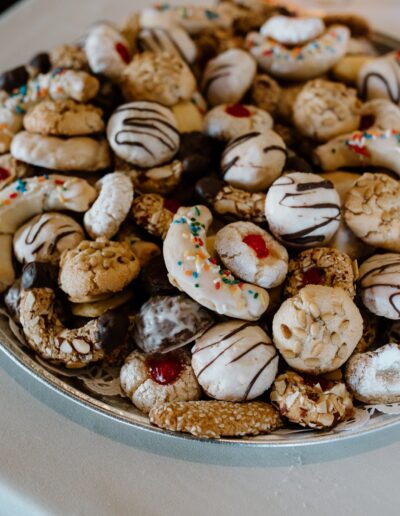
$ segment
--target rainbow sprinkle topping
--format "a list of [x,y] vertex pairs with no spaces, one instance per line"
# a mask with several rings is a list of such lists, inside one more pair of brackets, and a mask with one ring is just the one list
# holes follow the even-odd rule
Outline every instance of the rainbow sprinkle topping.
[[370,130],[368,131],[358,131],[353,133],[350,139],[345,140],[345,144],[352,150],[358,154],[365,157],[372,157],[367,147],[369,142],[378,140],[395,138],[400,145],[400,131],[392,130],[380,131],[382,130]]

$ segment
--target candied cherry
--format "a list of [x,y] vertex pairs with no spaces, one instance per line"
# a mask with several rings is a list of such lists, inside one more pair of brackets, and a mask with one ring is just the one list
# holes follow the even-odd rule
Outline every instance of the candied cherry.
[[255,251],[257,258],[261,259],[269,256],[269,251],[264,240],[262,236],[257,234],[249,234],[244,237],[242,241],[251,248]]
[[120,56],[123,61],[127,64],[129,64],[130,60],[130,56],[128,50],[124,44],[123,46],[123,44],[119,42],[115,44],[115,49]]
[[163,385],[167,385],[173,383],[178,377],[182,369],[182,363],[180,359],[175,355],[161,355],[149,358],[147,362],[150,374],[153,380],[159,384]]
[[324,272],[322,268],[316,267],[312,267],[303,273],[303,286],[310,284],[314,285],[318,285],[323,283],[324,279]]
[[241,118],[246,118],[251,116],[251,112],[244,106],[240,104],[233,104],[235,105],[231,105],[227,106],[225,110],[227,114],[228,114],[234,117]]
[[6,169],[2,167],[0,167],[0,180],[5,180],[10,176],[10,172]]

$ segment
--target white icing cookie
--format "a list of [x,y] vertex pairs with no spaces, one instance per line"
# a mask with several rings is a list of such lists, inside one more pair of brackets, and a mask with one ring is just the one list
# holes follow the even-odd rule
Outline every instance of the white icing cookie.
[[142,51],[150,51],[156,53],[169,52],[167,53],[175,55],[190,64],[194,62],[197,56],[197,48],[194,42],[186,31],[177,25],[169,27],[150,27],[141,30],[138,35],[138,45]]
[[389,100],[395,104],[400,106],[400,56],[399,52],[393,52],[368,62],[360,69],[358,76],[358,87],[361,97],[367,99],[383,98]]
[[266,38],[270,38],[284,45],[293,46],[303,45],[308,42],[322,35],[325,30],[325,25],[322,19],[317,17],[299,17],[277,16],[273,16],[266,21],[260,30],[260,34]]

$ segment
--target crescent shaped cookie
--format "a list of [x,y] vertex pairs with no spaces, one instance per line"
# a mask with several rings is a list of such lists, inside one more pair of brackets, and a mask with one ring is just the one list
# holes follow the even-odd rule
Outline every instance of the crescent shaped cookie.
[[165,238],[163,253],[170,281],[200,304],[220,314],[245,320],[258,320],[268,307],[269,297],[266,290],[251,284],[243,283],[235,278],[230,272],[220,267],[210,255],[205,245],[207,231],[213,220],[210,210],[204,206],[196,206],[187,208],[180,208],[176,214]]

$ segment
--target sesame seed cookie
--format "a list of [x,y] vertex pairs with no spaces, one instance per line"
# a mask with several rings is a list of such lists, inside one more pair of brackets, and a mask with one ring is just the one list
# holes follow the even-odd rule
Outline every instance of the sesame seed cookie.
[[285,286],[285,295],[289,297],[297,295],[302,288],[308,284],[319,285],[323,285],[331,287],[342,287],[353,299],[355,295],[355,287],[356,273],[355,266],[348,255],[333,248],[315,248],[303,251],[295,258],[290,260],[289,265],[289,270]]
[[300,372],[316,375],[337,369],[348,359],[362,336],[363,324],[361,315],[359,310],[350,297],[342,288],[317,285],[307,285],[295,296],[286,300],[275,314],[273,321],[273,341],[287,363],[294,369]]

